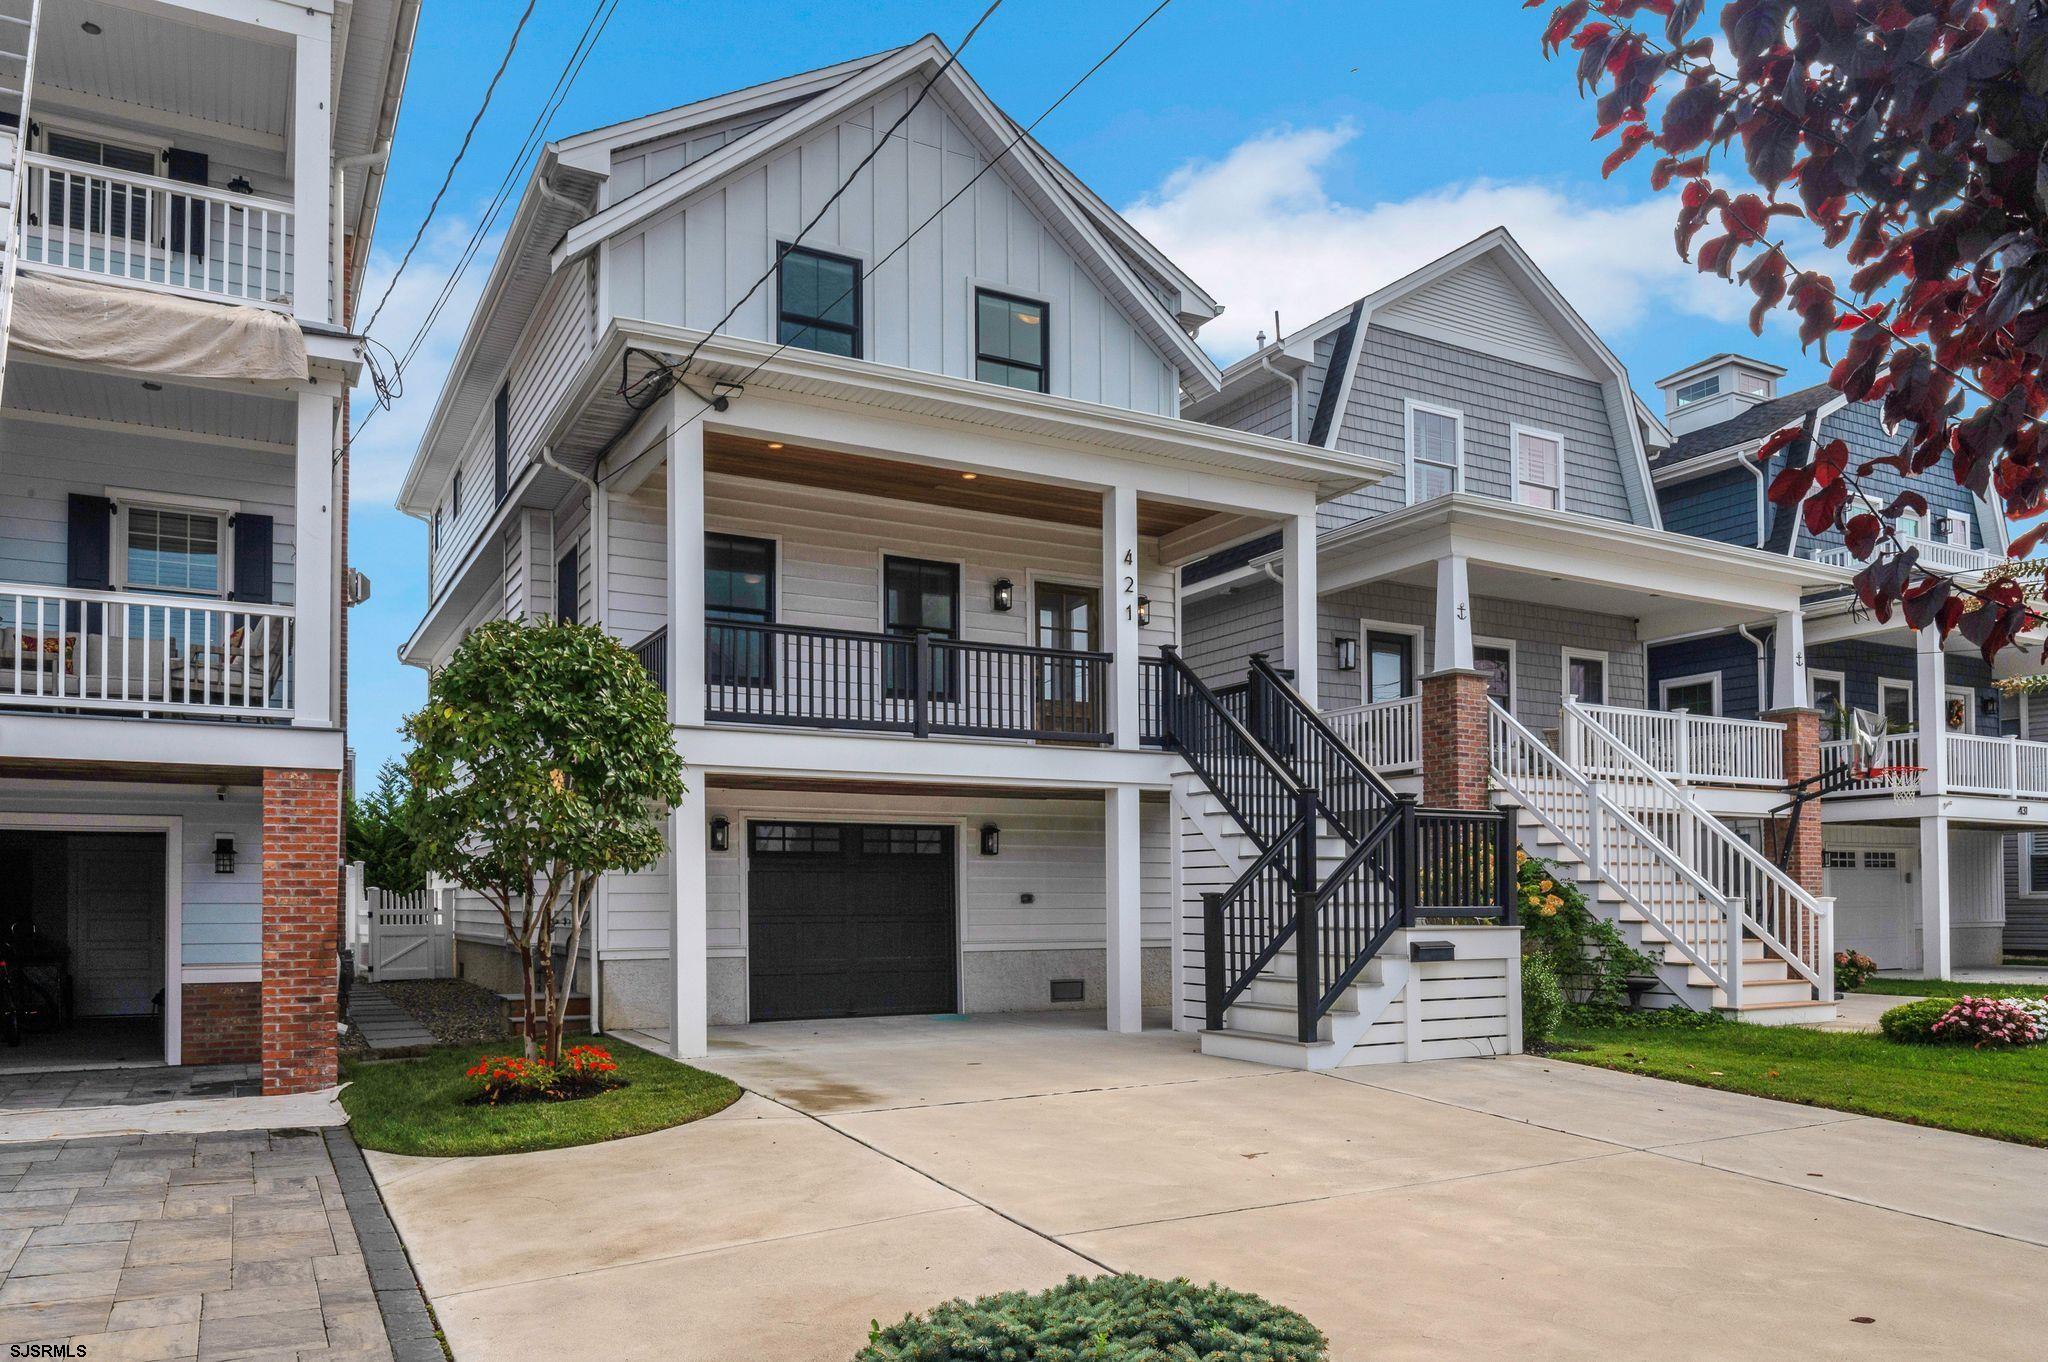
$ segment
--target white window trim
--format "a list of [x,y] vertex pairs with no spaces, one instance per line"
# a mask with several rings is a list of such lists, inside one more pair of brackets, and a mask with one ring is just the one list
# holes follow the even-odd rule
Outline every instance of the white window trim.
[[1917,704],[1914,693],[1914,681],[1895,678],[1879,678],[1877,682],[1877,712],[1880,718],[1884,717],[1887,709],[1886,700],[1887,692],[1896,690],[1905,692],[1907,712],[1915,716],[1914,727],[1903,731],[1914,731],[1917,727]]
[[1722,713],[1722,674],[1717,671],[1660,679],[1658,697],[1660,710],[1670,712],[1669,693],[1672,689],[1704,684],[1709,685],[1711,689],[1710,716],[1719,718]]
[[[109,559],[110,581],[117,592],[134,589],[193,598],[227,600],[232,597],[234,576],[232,519],[240,510],[240,502],[108,487],[106,494],[117,508],[110,537]],[[133,589],[127,578],[129,524],[132,512],[138,509],[184,513],[212,513],[218,524],[219,568],[217,588],[210,593],[149,585]]]
[[1942,542],[1957,547],[1971,547],[1971,525],[1972,517],[1966,513],[1950,510],[1941,513],[1942,532]]
[[[1958,729],[1946,730],[1964,735],[1975,735],[1977,731],[1976,723],[1977,717],[1976,711],[1977,697],[1974,688],[1966,686],[1947,685],[1944,689],[1945,700],[1960,699],[1964,702],[1964,725]],[[1944,705],[1944,727],[1946,727]]]
[[1575,660],[1596,662],[1601,665],[1603,699],[1595,703],[1606,705],[1613,704],[1613,669],[1612,654],[1608,651],[1566,647],[1561,650],[1561,694],[1570,695],[1570,665]]
[[1465,423],[1463,413],[1459,410],[1413,398],[1403,398],[1404,485],[1407,504],[1418,504],[1415,472],[1417,461],[1414,434],[1414,416],[1419,413],[1427,413],[1450,418],[1454,424],[1453,492],[1463,492],[1465,482]]
[[[1510,464],[1511,500],[1518,505],[1525,505],[1521,498],[1521,492],[1524,486],[1548,487],[1557,494],[1556,510],[1565,510],[1565,482],[1566,442],[1562,433],[1519,423],[1510,423]],[[1524,436],[1553,441],[1557,450],[1556,472],[1557,480],[1555,484],[1532,483],[1522,476],[1519,445]]]
[[1364,704],[1375,703],[1368,699],[1370,679],[1367,635],[1373,632],[1404,635],[1411,639],[1415,694],[1403,699],[1419,697],[1422,678],[1427,668],[1426,634],[1423,626],[1362,617],[1358,622],[1358,641],[1360,652],[1359,683],[1360,702]]
[[[1840,702],[1846,707],[1848,703],[1848,691],[1845,672],[1838,670],[1810,668],[1808,672],[1809,701],[1819,710],[1817,682],[1823,678],[1835,681]],[[1824,738],[1831,717],[1826,710],[1822,710],[1822,729]],[[1847,737],[1846,731],[1842,736]]]
[[2048,884],[2037,880],[2034,873],[2034,845],[2042,839],[2048,837],[2048,832],[2028,831],[2022,838],[2020,850],[2020,875],[2024,893],[2028,896],[2048,896]]
[[1507,708],[1510,714],[1518,717],[1522,676],[1517,645],[1513,639],[1494,637],[1483,637],[1474,635],[1473,642],[1476,663],[1476,650],[1480,648],[1493,648],[1507,651],[1509,659],[1509,701]]
[[[1672,390],[1673,409],[1677,410],[1711,400],[1723,394],[1724,390],[1720,384],[1720,374],[1709,374],[1676,386]],[[1708,383],[1715,385],[1711,390],[1689,398],[1684,396],[1685,391]]]

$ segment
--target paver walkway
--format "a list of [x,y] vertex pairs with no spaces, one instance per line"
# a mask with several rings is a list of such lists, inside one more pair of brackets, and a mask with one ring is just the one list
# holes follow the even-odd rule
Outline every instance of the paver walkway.
[[352,985],[348,1016],[373,1051],[410,1053],[432,1047],[435,1043],[433,1035],[389,999],[373,984],[357,982]]
[[150,1067],[54,1071],[0,1074],[0,1112],[140,1105],[199,1098],[258,1096],[261,1076],[256,1064],[194,1067]]
[[602,1356],[609,1362],[845,1362],[880,1320],[955,1296],[1050,1286],[1068,1274],[1116,1270],[1220,1281],[1296,1307],[1331,1334],[1335,1362],[1476,1358],[1854,1359],[2036,1356],[2040,1322],[2025,1306],[2048,1273],[2048,1151],[1536,1059],[1394,1065],[1312,1074],[1205,1058],[1185,1035],[1113,1036],[1072,1016],[771,1024],[716,1032],[708,1062],[750,1090],[727,1112],[686,1127],[585,1148],[467,1160],[368,1156],[458,1359],[519,1362]]
[[[392,1362],[395,1351],[327,1138],[312,1130],[131,1136],[0,1147],[0,1342],[71,1344],[74,1356],[147,1362],[163,1359],[290,1359],[294,1362]],[[428,1330],[415,1328],[398,1362],[426,1362],[441,1355]],[[372,1239],[380,1252],[396,1251],[395,1236]],[[340,1132],[345,1164],[355,1147]],[[415,1323],[427,1318],[414,1290]]]

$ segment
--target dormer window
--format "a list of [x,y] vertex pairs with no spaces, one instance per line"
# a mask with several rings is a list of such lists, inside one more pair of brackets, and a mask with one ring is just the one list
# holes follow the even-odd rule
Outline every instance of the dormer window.
[[1460,490],[1462,483],[1462,415],[1453,409],[1435,407],[1411,400],[1407,404],[1407,481],[1410,504],[1416,504]]
[[1511,430],[1516,484],[1515,499],[1523,504],[1551,509],[1561,509],[1561,474],[1563,458],[1563,438],[1556,433],[1515,426]]
[[1767,399],[1772,395],[1770,380],[1762,375],[1747,371],[1738,370],[1735,377],[1737,394]]
[[1682,408],[1709,399],[1720,393],[1720,375],[1713,375],[1687,384],[1678,388],[1674,396],[1675,407]]
[[857,260],[803,247],[785,248],[778,269],[778,341],[784,345],[858,359],[862,355],[861,337],[862,323],[860,291],[862,268]]

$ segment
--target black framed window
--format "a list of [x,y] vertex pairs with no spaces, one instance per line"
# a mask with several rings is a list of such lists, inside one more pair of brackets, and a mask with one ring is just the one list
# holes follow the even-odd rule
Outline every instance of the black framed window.
[[1049,361],[1047,304],[985,289],[976,290],[976,379],[1029,391],[1048,392]]
[[[884,633],[912,639],[922,634],[937,638],[958,639],[960,570],[957,564],[886,556],[883,569]],[[908,648],[891,648],[885,656],[885,696],[896,700],[910,697],[913,653]],[[956,678],[950,654],[935,651],[925,689],[928,698],[950,700],[956,696]]]
[[704,613],[712,625],[707,642],[707,682],[714,686],[772,687],[774,679],[774,659],[771,633],[759,628],[717,628],[720,622],[748,625],[771,625],[775,619],[776,544],[771,540],[708,532],[705,537],[706,588]]
[[462,504],[462,473],[459,468],[454,474],[451,482],[450,513],[453,518],[460,519]]
[[509,383],[498,389],[494,405],[494,484],[495,504],[502,504],[507,495],[509,476]]
[[430,550],[437,552],[441,545],[441,535],[443,516],[443,509],[437,506],[434,510],[432,515],[430,535]]
[[1489,697],[1511,712],[1513,711],[1513,652],[1505,647],[1481,644],[1474,647],[1474,667],[1485,676]]
[[573,625],[579,623],[579,557],[577,548],[572,547],[559,557],[556,567],[556,617],[559,623]]
[[784,247],[778,269],[778,341],[783,344],[834,355],[861,358],[862,305],[861,290],[862,265],[857,260],[803,247]]
[[1402,633],[1372,630],[1365,635],[1367,703],[1374,703],[1411,697],[1416,694],[1414,636]]

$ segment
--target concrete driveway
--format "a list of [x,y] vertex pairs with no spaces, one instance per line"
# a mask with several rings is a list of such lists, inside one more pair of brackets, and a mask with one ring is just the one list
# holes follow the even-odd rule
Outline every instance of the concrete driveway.
[[2039,1325],[2022,1306],[2048,1271],[2048,1152],[1534,1059],[1452,1061],[1311,1075],[1201,1057],[1184,1036],[1109,1037],[1074,1017],[762,1025],[719,1035],[711,1064],[750,1089],[727,1113],[685,1128],[583,1149],[470,1161],[369,1157],[458,1362],[579,1357],[847,1359],[869,1325],[943,1300],[1113,1270],[1218,1280],[1297,1307],[1331,1334],[1337,1360],[1472,1357],[1869,1358],[2031,1354]]

